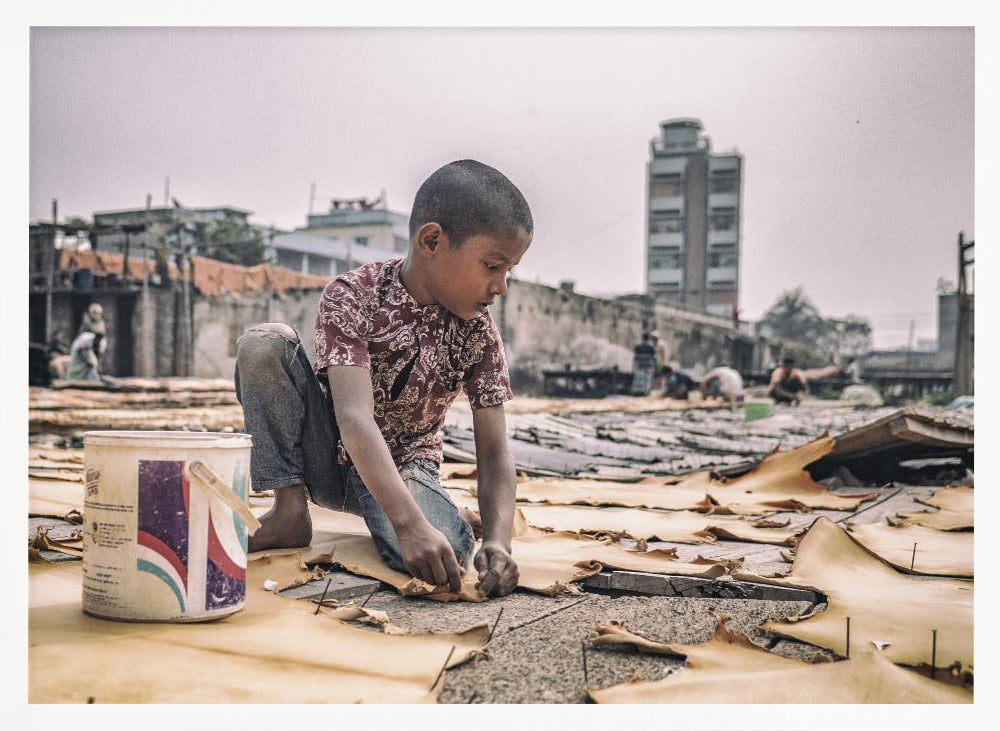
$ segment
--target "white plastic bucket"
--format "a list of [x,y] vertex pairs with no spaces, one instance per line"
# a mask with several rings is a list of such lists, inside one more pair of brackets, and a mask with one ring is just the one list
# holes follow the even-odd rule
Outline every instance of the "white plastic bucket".
[[260,525],[246,507],[251,443],[250,435],[153,431],[92,431],[84,434],[85,500],[83,535],[83,610],[95,616],[130,621],[194,622],[230,615],[244,607],[246,593],[247,535]]

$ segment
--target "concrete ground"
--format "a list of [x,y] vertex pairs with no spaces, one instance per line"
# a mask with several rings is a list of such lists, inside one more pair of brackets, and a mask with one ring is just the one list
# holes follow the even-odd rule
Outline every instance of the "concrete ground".
[[[748,634],[754,641],[783,655],[808,660],[833,655],[820,648],[784,640],[776,642],[758,628],[769,620],[796,616],[812,610],[813,602],[649,596],[617,592],[615,596],[588,590],[576,596],[548,597],[521,591],[482,603],[442,603],[400,596],[394,590],[380,589],[374,594],[358,591],[354,602],[387,612],[391,623],[415,632],[457,632],[481,624],[496,628],[486,654],[446,672],[439,703],[587,703],[583,666],[584,642],[597,622],[622,621],[631,629],[665,642],[696,644],[710,639],[719,616],[731,615],[728,627]],[[660,679],[684,666],[680,658],[644,655],[633,650],[586,647],[587,680],[592,687],[601,688],[626,682],[635,677],[647,680]],[[284,593],[290,595],[318,599],[327,583],[326,578]]]

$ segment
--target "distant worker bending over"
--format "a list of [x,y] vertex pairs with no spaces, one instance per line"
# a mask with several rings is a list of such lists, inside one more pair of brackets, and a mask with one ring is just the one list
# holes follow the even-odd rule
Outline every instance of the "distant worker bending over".
[[684,400],[688,399],[690,392],[698,390],[698,383],[691,377],[685,373],[675,369],[672,365],[668,364],[663,367],[663,375],[667,378],[663,392],[663,396],[668,398]]
[[773,398],[776,403],[785,403],[798,405],[804,398],[807,388],[807,377],[800,369],[795,368],[795,358],[787,357],[782,360],[782,364],[772,372],[767,394]]
[[239,341],[236,366],[236,389],[253,442],[250,477],[256,490],[274,489],[275,504],[249,542],[249,550],[306,546],[313,535],[308,502],[363,516],[382,559],[391,568],[457,592],[476,544],[471,524],[440,485],[441,429],[448,408],[464,388],[472,408],[483,541],[472,562],[478,573],[477,589],[486,596],[509,594],[520,578],[511,550],[515,494],[515,466],[507,441],[503,403],[512,397],[503,344],[488,307],[507,291],[507,277],[531,244],[534,222],[522,193],[501,172],[474,160],[461,160],[437,169],[417,190],[409,223],[410,242],[406,257],[368,264],[340,275],[328,284],[320,299],[315,336],[316,362],[310,367],[297,332],[283,323],[267,323],[250,328]]
[[701,392],[704,397],[720,398],[729,404],[741,402],[744,395],[744,386],[741,374],[733,368],[726,366],[717,366],[704,375],[699,385]]
[[73,342],[70,348],[70,358],[65,376],[66,380],[87,380],[96,381],[100,380],[99,369],[99,356],[103,339],[103,335],[92,332],[82,332]]

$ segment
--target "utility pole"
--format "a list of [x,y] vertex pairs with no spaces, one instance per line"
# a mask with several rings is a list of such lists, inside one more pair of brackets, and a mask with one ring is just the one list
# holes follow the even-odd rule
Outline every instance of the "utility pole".
[[52,199],[52,232],[49,250],[49,255],[46,290],[45,321],[45,342],[50,343],[52,338],[53,322],[53,292],[55,277],[61,252],[56,248],[58,219],[58,204],[57,199]]
[[974,257],[969,251],[974,248],[974,241],[964,242],[964,232],[958,232],[958,287],[956,295],[957,317],[953,386],[955,396],[974,394],[973,371],[974,362],[972,320],[970,302],[970,295],[968,291],[967,267],[974,265]]
[[143,269],[138,332],[138,337],[134,337],[135,369],[136,375],[144,377],[156,377],[155,356],[155,342],[153,302],[149,286],[148,254],[151,223],[151,205],[152,195],[147,192],[145,204],[144,230],[142,234],[142,265]]
[[907,347],[906,362],[906,372],[909,373],[912,369],[912,356],[914,344],[915,320],[911,319],[910,323]]
[[163,206],[165,207],[169,207],[170,201],[169,193],[170,189],[170,181],[169,176],[165,177],[164,199]]
[[310,188],[310,194],[308,211],[308,215],[312,215],[314,211],[314,205],[316,190],[316,183],[312,181]]

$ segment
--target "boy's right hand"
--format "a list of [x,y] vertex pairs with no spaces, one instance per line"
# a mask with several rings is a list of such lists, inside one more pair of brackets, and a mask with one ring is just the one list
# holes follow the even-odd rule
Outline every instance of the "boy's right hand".
[[400,549],[400,556],[412,576],[434,586],[448,585],[453,592],[459,592],[461,588],[461,579],[465,571],[458,563],[453,549],[444,534],[435,528],[422,516],[412,524],[396,531]]

